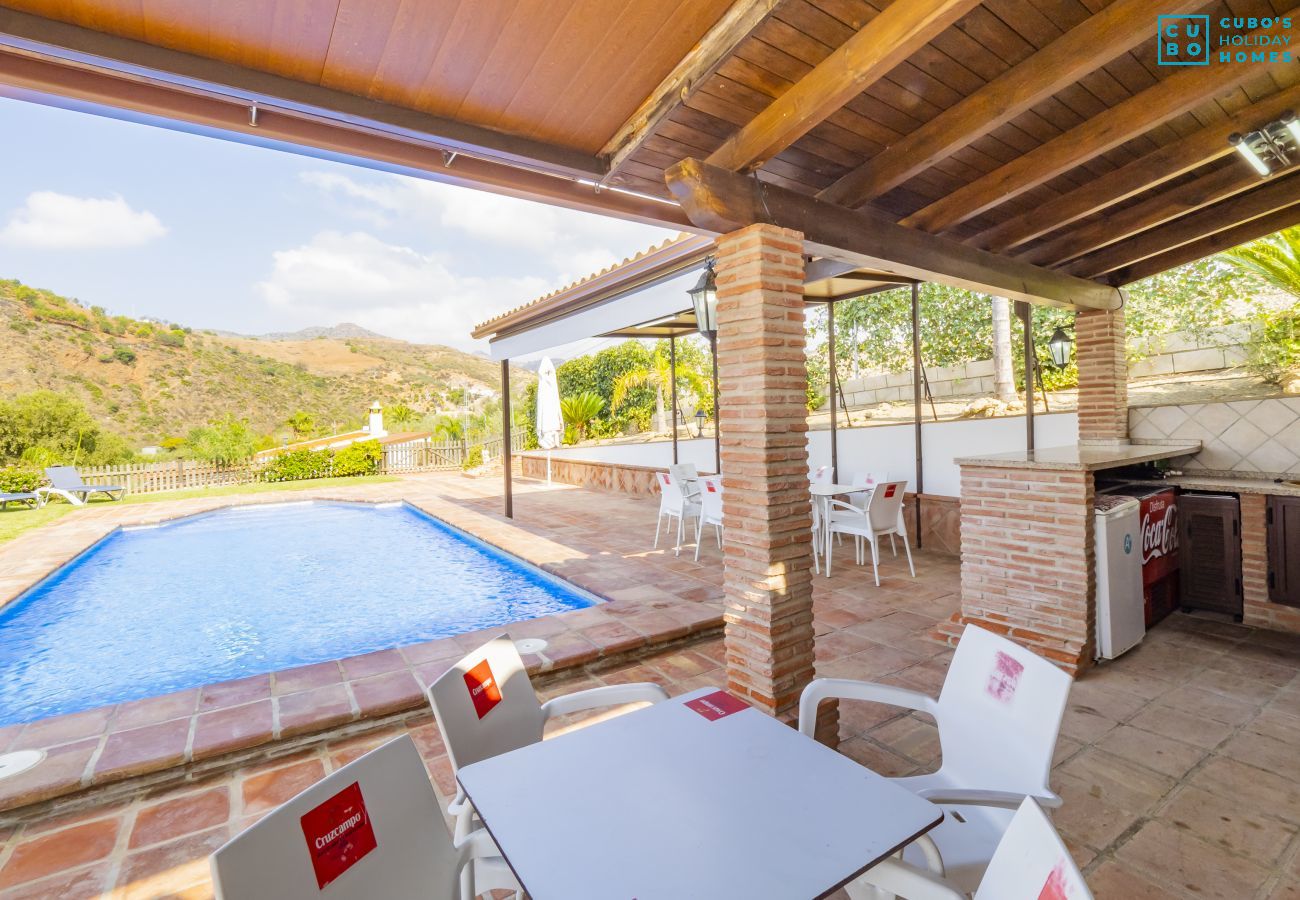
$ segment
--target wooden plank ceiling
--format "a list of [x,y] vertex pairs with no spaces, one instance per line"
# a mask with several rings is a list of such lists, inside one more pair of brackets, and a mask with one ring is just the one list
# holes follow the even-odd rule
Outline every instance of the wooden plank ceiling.
[[586,154],[609,185],[668,199],[666,172],[687,158],[746,173],[778,187],[1038,267],[1118,286],[1185,261],[1192,248],[1209,252],[1281,222],[1300,222],[1300,174],[1258,179],[1228,147],[1228,133],[1251,130],[1300,106],[1300,66],[1295,61],[1164,68],[1156,64],[1155,14],[1185,12],[1241,17],[1300,16],[1290,0],[1167,0],[1156,8],[1147,0],[557,0],[270,0],[254,5],[213,0],[0,0],[1,7],[275,75]]

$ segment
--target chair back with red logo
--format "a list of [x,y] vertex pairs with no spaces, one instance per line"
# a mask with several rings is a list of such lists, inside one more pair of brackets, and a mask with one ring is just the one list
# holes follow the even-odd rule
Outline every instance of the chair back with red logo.
[[722,524],[722,480],[720,476],[704,476],[699,480],[700,488],[700,500],[703,519],[707,524]]
[[878,533],[887,533],[897,529],[900,518],[900,513],[907,485],[907,481],[877,482],[867,501],[866,510],[872,529]]
[[1044,812],[1033,798],[1026,796],[1002,837],[982,878],[975,900],[1093,900],[1093,896],[1071,855]]
[[428,695],[454,771],[463,766],[541,741],[546,719],[518,650],[508,634],[503,634],[468,654],[430,686]]
[[457,898],[462,855],[454,849],[423,761],[411,737],[404,734],[337,770],[276,809],[217,850],[209,859],[217,900],[369,900],[381,897],[416,897],[445,900]]
[[966,626],[950,664],[938,702],[938,721],[943,771],[954,784],[977,785],[982,789],[1050,797],[1055,796],[1048,786],[1051,764],[1071,685],[1071,677],[1055,665],[1014,642],[973,625]]

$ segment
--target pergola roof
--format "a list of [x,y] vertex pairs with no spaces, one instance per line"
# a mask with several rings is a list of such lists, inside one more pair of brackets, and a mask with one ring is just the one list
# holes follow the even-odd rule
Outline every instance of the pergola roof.
[[[1119,286],[1300,221],[1300,176],[1284,171],[1262,180],[1231,152],[1228,134],[1251,131],[1300,105],[1300,68],[1292,58],[1183,67],[1156,65],[1155,14],[1205,13],[1217,29],[1220,17],[1300,19],[1287,0],[1169,0],[1156,9],[1146,0],[630,0],[615,5],[589,0],[403,2],[399,0],[263,0],[256,8],[196,0],[150,3],[133,0],[0,0],[0,92],[382,167],[709,234],[764,220],[804,231],[809,252],[900,278],[928,278],[1055,305],[1114,308]],[[1296,35],[1274,24],[1272,35]]]

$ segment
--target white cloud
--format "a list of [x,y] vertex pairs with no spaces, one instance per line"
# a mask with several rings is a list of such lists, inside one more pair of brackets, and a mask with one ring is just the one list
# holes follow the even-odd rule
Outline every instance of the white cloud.
[[23,206],[13,212],[0,234],[0,241],[13,245],[41,249],[76,249],[117,248],[143,245],[166,234],[167,230],[152,212],[133,210],[121,195],[108,199],[78,197],[50,191],[37,191],[28,196]]
[[267,301],[307,323],[326,324],[349,320],[378,332],[418,342],[447,344],[465,349],[479,348],[468,336],[474,324],[547,289],[543,278],[465,275],[452,272],[442,258],[404,246],[387,243],[366,232],[324,231],[299,247],[274,253],[272,274],[257,286]]
[[393,336],[482,350],[485,344],[468,338],[473,325],[617,262],[674,234],[668,230],[410,177],[384,174],[357,179],[346,173],[311,171],[301,174],[301,181],[343,205],[345,212],[372,231],[323,231],[301,246],[275,253],[272,274],[258,286],[266,299],[309,324],[328,324],[345,319]]

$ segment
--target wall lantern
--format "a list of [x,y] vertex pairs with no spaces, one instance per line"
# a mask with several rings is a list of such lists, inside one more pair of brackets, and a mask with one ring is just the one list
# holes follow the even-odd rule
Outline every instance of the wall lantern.
[[1059,369],[1063,369],[1069,365],[1072,341],[1062,327],[1057,327],[1048,342],[1049,351],[1054,366]]
[[699,279],[693,288],[689,289],[688,293],[691,298],[695,313],[699,332],[712,342],[716,338],[717,328],[717,292],[713,257],[706,259],[705,267]]

